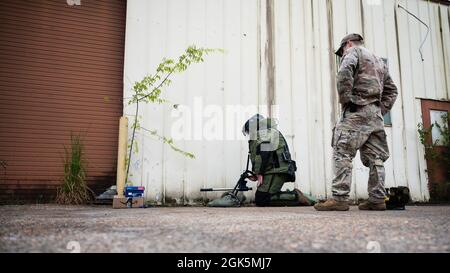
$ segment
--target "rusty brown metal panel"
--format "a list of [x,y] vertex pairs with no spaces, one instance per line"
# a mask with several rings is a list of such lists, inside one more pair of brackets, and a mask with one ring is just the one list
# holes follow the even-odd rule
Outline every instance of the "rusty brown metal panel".
[[71,133],[82,133],[85,144],[89,183],[94,189],[99,190],[114,183],[118,132],[118,121],[122,113],[123,69],[126,5],[126,0],[82,0],[80,6],[69,6],[65,0],[28,1],[24,0],[1,0],[0,7],[0,160],[7,164],[0,166],[0,200],[32,199],[51,200],[63,174],[62,160],[64,153],[64,145],[68,145]]

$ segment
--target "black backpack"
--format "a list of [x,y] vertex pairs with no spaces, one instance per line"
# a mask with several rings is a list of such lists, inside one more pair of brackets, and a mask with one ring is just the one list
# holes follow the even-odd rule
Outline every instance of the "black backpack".
[[410,191],[408,187],[404,187],[400,186],[398,187],[386,188],[387,195],[388,199],[386,202],[386,208],[389,210],[405,210],[405,205],[409,204],[410,198]]

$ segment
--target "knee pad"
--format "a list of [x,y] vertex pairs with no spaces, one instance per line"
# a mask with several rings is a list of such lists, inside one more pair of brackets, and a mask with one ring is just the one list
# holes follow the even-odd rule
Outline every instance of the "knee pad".
[[269,205],[271,200],[271,194],[266,192],[256,191],[255,196],[255,203],[257,206],[264,207]]

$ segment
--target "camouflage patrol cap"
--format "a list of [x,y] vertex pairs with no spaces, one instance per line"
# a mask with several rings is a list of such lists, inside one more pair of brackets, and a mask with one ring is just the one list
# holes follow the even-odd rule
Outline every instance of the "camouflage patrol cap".
[[353,34],[349,34],[345,36],[342,40],[339,48],[335,53],[337,56],[342,57],[343,53],[343,50],[348,41],[362,41],[364,40],[362,36],[358,34],[354,33]]

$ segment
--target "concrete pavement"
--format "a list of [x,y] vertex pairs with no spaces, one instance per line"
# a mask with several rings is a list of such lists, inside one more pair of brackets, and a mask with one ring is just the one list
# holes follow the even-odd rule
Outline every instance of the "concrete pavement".
[[0,206],[0,252],[68,252],[72,251],[91,252],[247,252],[394,252],[450,252],[450,206],[408,206],[406,211],[367,212],[358,210],[354,205],[349,212],[317,212],[311,207],[279,208],[262,208],[250,207],[223,209],[196,207],[159,207],[155,208],[114,210],[107,206],[21,205],[23,206]]

